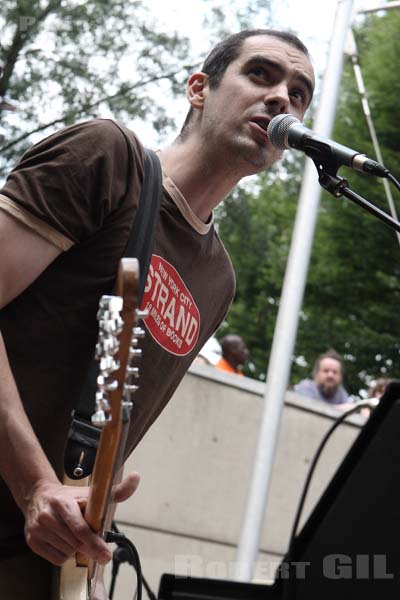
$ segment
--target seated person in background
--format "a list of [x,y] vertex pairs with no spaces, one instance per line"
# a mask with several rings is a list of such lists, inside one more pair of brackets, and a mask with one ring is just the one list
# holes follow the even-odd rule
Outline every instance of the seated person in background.
[[347,408],[352,403],[346,391],[342,385],[343,377],[343,362],[341,356],[333,350],[330,350],[318,357],[314,365],[313,374],[313,380],[309,379],[305,379],[293,386],[293,390],[299,394],[307,397],[324,401],[331,404],[338,405],[338,408]]
[[215,367],[220,370],[242,376],[244,376],[240,369],[244,364],[248,357],[248,350],[244,341],[239,335],[229,334],[221,338],[220,342],[222,350],[222,358],[216,363]]

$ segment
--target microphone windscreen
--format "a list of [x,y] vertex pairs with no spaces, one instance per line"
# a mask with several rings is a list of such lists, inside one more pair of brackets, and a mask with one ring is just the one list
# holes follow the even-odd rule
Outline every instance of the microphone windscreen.
[[269,139],[274,147],[280,150],[291,148],[288,144],[288,133],[291,126],[296,123],[301,123],[297,118],[290,114],[282,114],[274,117],[270,122],[267,129],[267,132]]

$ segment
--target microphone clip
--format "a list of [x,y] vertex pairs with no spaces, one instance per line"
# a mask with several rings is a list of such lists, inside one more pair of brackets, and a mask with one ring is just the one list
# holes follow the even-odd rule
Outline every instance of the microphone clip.
[[317,165],[317,167],[319,174],[319,182],[321,186],[334,196],[338,198],[344,195],[344,189],[348,187],[348,181],[345,179],[337,175],[332,175],[324,170],[320,171]]
[[338,175],[337,172],[341,164],[337,159],[327,144],[323,144],[323,150],[321,147],[321,142],[314,143],[314,140],[310,140],[305,149],[305,153],[312,159],[316,167],[318,173],[318,177],[320,185],[335,197],[341,197],[343,194],[343,190],[348,187],[348,181],[344,178]]

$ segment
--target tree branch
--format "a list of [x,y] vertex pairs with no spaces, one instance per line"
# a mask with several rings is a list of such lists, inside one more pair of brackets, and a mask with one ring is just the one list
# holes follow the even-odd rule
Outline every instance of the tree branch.
[[0,96],[4,97],[8,90],[10,80],[14,71],[15,65],[18,59],[21,50],[25,44],[30,38],[41,22],[53,11],[60,7],[62,0],[52,0],[42,12],[36,17],[29,28],[27,22],[25,32],[21,28],[21,22],[16,23],[16,29],[10,46],[5,56],[2,75],[0,78]]
[[101,98],[95,102],[66,113],[63,116],[45,124],[40,125],[34,129],[23,134],[11,142],[1,147],[0,148],[0,152],[4,152],[26,139],[33,134],[44,130],[48,128],[63,122],[72,117],[84,114],[101,104],[103,102],[107,102],[115,98],[132,90],[163,79],[169,79],[180,73],[184,69],[188,70],[199,66],[197,65],[187,65],[176,71],[166,75],[158,76],[142,82],[137,82],[131,86],[125,87],[125,86],[116,93]]

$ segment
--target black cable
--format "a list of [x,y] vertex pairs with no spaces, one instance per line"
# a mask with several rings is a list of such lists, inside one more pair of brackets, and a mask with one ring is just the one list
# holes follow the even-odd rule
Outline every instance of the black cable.
[[104,538],[107,543],[115,543],[127,549],[131,557],[132,563],[135,568],[137,576],[137,590],[135,596],[136,600],[142,600],[142,576],[140,560],[139,555],[135,546],[125,535],[111,531],[105,533],[105,538]]
[[116,559],[116,551],[114,551],[113,556],[112,572],[111,579],[109,594],[109,596],[110,600],[114,599],[113,598],[115,587],[116,579],[118,574],[119,568],[120,565],[122,561]]
[[395,186],[399,191],[400,189],[400,182],[389,172],[387,176],[387,180],[388,178]]
[[[315,454],[310,466],[305,482],[298,506],[289,540],[288,551],[285,558],[285,562],[290,566],[292,558],[296,537],[297,530],[311,481],[313,475],[318,461],[325,446],[330,437],[337,427],[349,416],[354,413],[358,412],[363,408],[373,409],[375,406],[371,401],[368,400],[364,401],[356,402],[355,406],[345,412],[339,417],[335,421],[323,438]],[[289,598],[290,582],[290,575],[285,584],[282,600],[286,600]]]
[[[133,566],[136,570],[135,562],[132,555],[129,551],[125,544],[121,545],[118,541],[117,546],[113,553],[113,564],[109,595],[110,600],[112,600],[114,592],[116,579],[119,570],[120,564],[127,562]],[[142,583],[150,600],[157,600],[156,596],[150,587],[142,572],[141,574]],[[113,521],[111,526],[112,532],[117,534],[122,535],[115,522]]]
[[148,583],[142,573],[142,582],[150,599],[151,600],[157,600],[157,598],[153,592],[152,591]]

